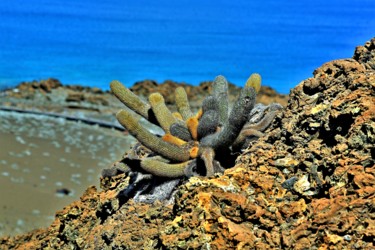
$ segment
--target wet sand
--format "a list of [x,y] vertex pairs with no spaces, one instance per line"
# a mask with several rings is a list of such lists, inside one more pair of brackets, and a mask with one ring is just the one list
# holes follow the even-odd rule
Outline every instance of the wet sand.
[[79,198],[87,187],[91,185],[98,185],[101,170],[119,158],[135,140],[114,129],[107,129],[58,118],[53,118],[44,116],[0,111],[0,236],[20,234],[41,227],[47,227],[53,220],[55,212],[62,209],[66,205]]

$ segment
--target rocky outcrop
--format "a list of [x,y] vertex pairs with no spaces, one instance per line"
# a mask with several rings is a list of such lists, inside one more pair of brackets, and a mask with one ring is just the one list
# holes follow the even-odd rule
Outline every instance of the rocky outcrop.
[[52,78],[47,78],[49,79],[39,81],[25,82],[20,83],[17,87],[17,90],[8,93],[11,95],[17,98],[21,98],[28,99],[32,98],[35,94],[37,92],[39,92],[43,94],[50,93],[54,89],[61,87],[62,85],[60,81],[56,79]]
[[264,137],[253,143],[237,160],[237,165],[223,174],[212,178],[192,177],[176,191],[174,204],[134,204],[131,199],[125,203],[115,197],[127,184],[122,175],[102,180],[102,192],[90,187],[80,200],[57,212],[55,222],[48,228],[12,238],[1,238],[0,245],[11,248],[79,248],[100,249],[111,248],[134,249],[368,249],[374,248],[375,226],[375,106],[375,38],[356,49],[353,59],[336,60],[325,64],[316,70],[313,77],[302,82],[291,91],[290,99],[284,113],[278,115]]
[[[169,105],[174,104],[174,95],[172,94],[177,87],[182,86],[186,90],[188,98],[194,108],[200,107],[204,98],[206,94],[211,92],[212,85],[212,81],[207,81],[201,82],[198,86],[194,86],[187,84],[183,83],[179,83],[169,80],[167,80],[159,84],[154,81],[150,80],[143,80],[145,81],[136,82],[130,89],[139,96],[146,98],[152,93],[159,92],[164,96],[166,104]],[[273,89],[267,86],[262,86],[261,89],[257,95],[257,103],[259,102],[267,105],[274,102],[279,103],[283,106],[286,106],[288,99],[288,95],[280,94]],[[237,96],[239,95],[241,88],[229,83],[228,89],[230,96],[230,101],[234,102]]]
[[[107,115],[110,114],[114,117],[115,113],[123,105],[108,91],[104,91],[95,87],[88,87],[77,85],[62,85],[60,81],[54,78],[50,78],[45,80],[20,83],[16,88],[6,90],[0,93],[1,98],[0,102],[0,106],[10,106],[25,109],[37,109],[41,111],[53,112],[74,113],[81,111],[84,112],[95,112],[100,116],[103,114]],[[169,80],[167,80],[159,84],[151,80],[143,80],[135,83],[130,89],[137,95],[146,98],[152,93],[157,92],[162,93],[169,108],[174,108],[174,91],[178,86],[182,86],[186,89],[188,97],[191,102],[192,109],[197,110],[201,105],[203,100],[207,93],[211,88],[212,82],[202,82],[198,87],[183,83],[179,83]],[[272,88],[266,86],[261,88],[260,92],[257,96],[257,101],[266,105],[276,102],[283,106],[287,105],[288,95],[280,94],[276,93]],[[231,84],[229,86],[229,101],[234,102],[239,93],[241,88]],[[109,120],[105,116],[104,120]]]

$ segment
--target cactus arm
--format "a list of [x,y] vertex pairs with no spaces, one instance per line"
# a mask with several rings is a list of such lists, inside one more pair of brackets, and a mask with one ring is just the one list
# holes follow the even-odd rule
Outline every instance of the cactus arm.
[[182,87],[177,87],[175,91],[175,100],[177,108],[183,119],[183,120],[187,120],[189,118],[193,116],[187,96],[185,89]]
[[188,128],[187,127],[183,125],[178,123],[175,123],[171,125],[170,129],[170,133],[174,136],[175,136],[185,141],[189,141],[193,139],[192,138]]
[[140,99],[140,98],[127,88],[118,81],[116,80],[115,80],[110,83],[110,87],[113,93],[123,104],[143,117],[149,120],[150,120],[149,113],[151,110],[151,106],[146,102]]
[[224,76],[218,75],[214,80],[213,85],[213,89],[212,93],[215,98],[218,102],[219,106],[219,110],[220,124],[224,125],[228,118],[228,83]]
[[197,126],[197,131],[198,139],[200,139],[210,134],[216,133],[219,125],[219,115],[218,111],[212,110],[208,110],[210,111],[205,112],[199,121],[198,128]]
[[215,172],[214,165],[214,161],[215,153],[213,149],[209,147],[204,147],[206,148],[201,148],[201,151],[200,155],[203,160],[205,164],[206,170],[206,176],[211,177],[209,176],[213,176]]
[[172,178],[176,178],[180,177],[185,176],[185,169],[193,162],[192,160],[183,162],[182,163],[172,164],[157,160],[158,159],[149,158],[145,158],[147,159],[142,160],[140,164],[141,168],[148,173],[150,173],[153,175],[161,177]]
[[197,126],[197,131],[198,139],[202,138],[210,134],[212,134],[216,132],[219,125],[219,121],[220,117],[219,112],[219,106],[218,102],[215,98],[214,96],[209,96],[204,99],[202,106],[202,111],[203,113],[199,121],[198,128]]
[[189,160],[190,156],[189,150],[169,143],[164,141],[159,137],[156,136],[141,126],[138,119],[133,114],[128,111],[124,110],[120,110],[116,116],[121,125],[123,125],[129,132],[133,136],[146,147],[155,152],[168,159],[176,161],[181,161],[181,162]]
[[210,146],[215,150],[222,148],[228,147],[235,141],[244,125],[247,121],[249,116],[249,111],[254,107],[256,94],[254,88],[246,87],[241,90],[240,96],[234,105],[227,122],[222,130],[213,136],[210,136],[209,139],[205,140],[204,144],[208,144]]
[[245,86],[254,88],[257,94],[258,93],[259,93],[261,86],[261,76],[259,74],[255,73],[251,75],[246,82]]
[[171,125],[177,121],[176,119],[167,107],[164,100],[163,96],[159,93],[154,93],[149,96],[149,101],[151,105],[151,107],[155,115],[158,122],[165,132],[168,133],[170,132],[169,129]]
[[210,95],[205,98],[202,104],[202,115],[206,112],[210,110],[220,111],[219,110],[218,99],[217,101],[216,97]]

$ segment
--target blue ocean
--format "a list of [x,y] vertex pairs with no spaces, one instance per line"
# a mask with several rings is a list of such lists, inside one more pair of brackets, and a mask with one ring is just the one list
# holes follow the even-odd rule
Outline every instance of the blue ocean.
[[0,88],[11,87],[22,81],[38,80],[53,77],[58,79],[64,84],[79,84],[107,89],[111,80],[117,79],[129,86],[140,80],[153,79],[160,82],[169,79],[196,85],[205,80],[211,80],[218,74],[225,75],[230,82],[241,86],[252,72],[258,72],[263,76],[263,84],[272,87],[282,93],[286,93],[303,79],[312,76],[313,70],[329,60],[352,57],[354,48],[375,36],[375,0],[316,0],[312,1],[244,0],[188,0],[172,1],[166,0],[150,1],[108,0],[104,1],[84,0],[65,1],[51,0],[0,0]]

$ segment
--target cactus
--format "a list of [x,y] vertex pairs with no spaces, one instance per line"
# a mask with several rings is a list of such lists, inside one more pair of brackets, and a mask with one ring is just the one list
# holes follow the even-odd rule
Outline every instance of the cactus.
[[150,113],[151,106],[147,103],[143,101],[137,96],[127,88],[124,86],[118,81],[115,80],[110,83],[110,87],[115,96],[126,106],[140,115],[149,120],[150,120],[149,111]]
[[255,73],[251,75],[248,79],[245,84],[246,85],[244,86],[253,87],[257,94],[258,93],[259,93],[261,86],[261,76],[259,74]]
[[213,95],[218,102],[219,108],[219,117],[221,125],[222,125],[227,121],[228,117],[228,84],[227,80],[222,76],[220,75],[215,78],[213,86]]
[[[140,157],[124,157],[128,162],[127,166],[130,172],[145,173],[138,175],[137,183],[142,183],[142,178],[150,179],[149,175],[159,178],[173,179],[198,175],[212,176],[217,172],[223,172],[227,164],[228,159],[233,158],[234,153],[246,147],[250,139],[258,138],[263,135],[263,131],[269,126],[279,108],[276,104],[269,106],[255,105],[255,98],[261,84],[261,78],[259,74],[253,74],[247,81],[238,98],[230,112],[228,106],[228,81],[222,76],[215,77],[212,88],[212,95],[207,96],[204,100],[201,109],[195,114],[191,111],[185,90],[181,87],[176,89],[175,94],[177,113],[172,113],[165,104],[163,96],[158,93],[150,94],[149,103],[140,99],[117,81],[111,82],[111,88],[116,97],[132,111],[122,110],[117,114],[118,121],[138,140],[140,144],[147,148],[147,154]],[[164,130],[165,135],[160,137],[151,133],[139,123],[140,115],[150,122],[159,126]],[[136,194],[141,195],[143,190]],[[137,186],[135,182],[131,187]],[[257,120],[253,121],[255,116]]]
[[125,110],[122,110],[117,113],[117,118],[121,125],[123,125],[129,132],[132,135],[145,146],[155,152],[166,158],[178,161],[187,161],[189,158],[189,151],[185,148],[180,147],[176,145],[169,143],[156,136],[140,125],[139,120],[135,118],[133,114]]
[[177,87],[175,91],[175,100],[178,111],[180,113],[183,120],[187,120],[189,118],[193,116],[193,114],[190,108],[190,104],[189,104],[186,92],[183,87]]
[[154,93],[149,96],[149,100],[150,104],[158,122],[163,129],[166,133],[169,133],[169,130],[170,126],[176,122],[176,119],[170,111],[165,104],[165,102],[163,96],[159,93]]
[[163,175],[163,177],[173,178],[180,177],[186,175],[186,172],[189,166],[189,165],[194,164],[194,160],[191,160],[180,163],[170,164],[157,158],[155,160],[151,157],[143,160],[140,163],[143,170],[147,172],[157,176],[159,175]]

